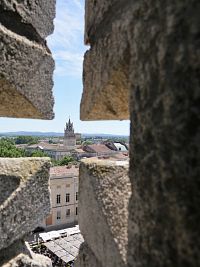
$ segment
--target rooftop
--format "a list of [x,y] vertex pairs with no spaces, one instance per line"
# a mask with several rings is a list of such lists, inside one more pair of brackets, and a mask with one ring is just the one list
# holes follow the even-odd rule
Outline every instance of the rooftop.
[[106,146],[107,145],[101,144],[92,144],[90,145],[86,145],[85,148],[87,151],[87,147],[88,148],[93,151],[95,152],[93,153],[109,153],[113,151]]
[[79,169],[78,165],[68,165],[66,166],[59,166],[51,167],[50,170],[50,178],[52,177],[73,176],[78,176],[79,174]]
[[65,147],[64,146],[63,144],[51,144],[44,142],[40,142],[40,143],[32,145],[30,145],[26,148],[38,149],[36,148],[47,150],[52,150],[56,151],[54,150],[58,151],[59,150],[65,151],[69,150]]
[[93,157],[90,159],[95,159],[95,158],[99,160],[103,160],[116,161],[129,161],[129,157],[128,153],[122,152],[124,153],[118,152],[120,153],[113,153],[112,155],[104,156]]
[[127,151],[127,149],[125,145],[118,142],[114,142],[115,147],[119,150],[122,151]]

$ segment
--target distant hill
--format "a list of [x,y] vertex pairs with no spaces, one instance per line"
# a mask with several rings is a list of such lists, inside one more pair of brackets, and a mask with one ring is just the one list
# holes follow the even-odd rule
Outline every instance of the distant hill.
[[[53,137],[51,136],[58,137],[63,137],[63,133],[55,132],[35,132],[23,131],[19,131],[17,132],[4,132],[0,133],[0,136],[36,136]],[[92,134],[83,133],[82,136],[84,138],[100,137],[101,138],[110,138],[114,137],[121,138],[125,138],[129,137],[126,135],[122,135],[104,134],[100,133]]]
[[63,136],[63,133],[53,132],[34,132],[24,131],[21,131],[17,132],[6,132],[0,133],[0,136],[47,136],[45,137],[52,136]]

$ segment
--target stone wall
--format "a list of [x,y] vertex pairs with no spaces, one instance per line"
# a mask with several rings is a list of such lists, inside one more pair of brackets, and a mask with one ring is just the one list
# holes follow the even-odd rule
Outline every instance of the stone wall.
[[[83,76],[84,90],[81,105],[81,119],[85,120],[110,119],[128,119],[130,114],[131,125],[130,136],[130,168],[129,172],[132,189],[132,194],[129,204],[128,245],[127,252],[128,266],[200,266],[200,247],[198,223],[200,219],[199,166],[200,154],[199,150],[200,134],[199,128],[200,114],[200,49],[199,43],[200,5],[198,0],[174,1],[143,1],[121,0],[112,1],[92,0],[86,0],[85,31],[85,42],[91,46],[85,55]],[[109,262],[105,261],[105,257],[99,253],[99,246],[103,246],[104,242],[99,240],[98,249],[90,237],[101,231],[104,226],[93,223],[101,219],[98,213],[93,212],[93,219],[90,215],[90,209],[85,209],[85,215],[81,210],[85,204],[80,201],[80,227],[86,242],[86,252],[88,247],[97,259],[101,266],[122,266],[115,257],[111,257]],[[90,180],[80,186],[80,190],[86,199],[90,196],[88,188],[93,186],[93,175],[89,172]],[[84,261],[79,260],[76,266],[85,266]],[[89,166],[82,166],[81,179],[85,176],[82,171]],[[80,257],[86,257],[82,250]]]
[[[86,0],[85,27],[85,43],[91,46],[85,55],[83,77],[84,89],[81,105],[81,118],[85,120],[118,119],[131,119],[130,144],[130,161],[129,178],[127,174],[128,165],[109,161],[86,161],[81,164],[80,173],[80,190],[79,213],[80,228],[85,240],[76,263],[77,266],[134,266],[138,267],[177,266],[200,266],[199,222],[200,218],[199,171],[199,138],[200,81],[199,20],[200,5],[198,0],[159,1],[107,0]],[[44,38],[52,32],[55,9],[55,1],[17,0],[1,0],[0,5],[0,116],[50,119],[53,117],[52,78],[54,63]],[[50,262],[44,258],[33,255],[23,241],[23,237],[49,212],[48,174],[49,164],[47,159],[0,159],[0,265],[13,266],[50,266]]]
[[[108,266],[106,267],[119,266],[123,267],[127,265],[127,255],[128,235],[127,231],[128,225],[128,202],[130,197],[131,189],[128,174],[128,161],[121,161],[90,159],[82,160],[80,167],[78,218],[81,232],[84,237],[85,242],[82,247],[78,260],[80,266],[92,266],[92,263],[97,262],[97,266]],[[87,255],[87,251],[90,251],[89,255]]]
[[53,32],[53,20],[55,13],[55,0],[46,1],[28,0],[2,0],[0,3],[0,63],[0,100],[1,104],[0,109],[0,116],[15,117],[49,119],[53,118],[53,102],[52,89],[53,85],[52,76],[54,68],[54,62],[51,56],[51,53],[46,44],[45,37]]
[[[45,38],[53,31],[53,19],[55,15],[55,0],[42,1],[32,0],[2,0],[0,3],[0,109],[0,116],[9,117],[32,118],[49,119],[53,118],[53,104],[52,89],[53,85],[52,76],[54,68],[54,62],[52,58],[51,53],[46,44]],[[48,158],[20,158],[16,159],[6,158],[0,158],[0,266],[8,267],[13,266],[40,266],[42,267],[51,266],[51,260],[40,255],[36,255],[30,251],[28,244],[23,243],[24,237],[30,232],[48,215],[50,210],[49,173],[50,163]]]

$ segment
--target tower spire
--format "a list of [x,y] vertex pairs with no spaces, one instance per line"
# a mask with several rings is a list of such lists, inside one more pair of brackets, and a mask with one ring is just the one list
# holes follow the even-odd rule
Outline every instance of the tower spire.
[[64,130],[64,146],[69,147],[75,147],[76,143],[76,137],[74,132],[73,121],[72,123],[69,115],[69,119],[67,123],[66,121],[66,128]]

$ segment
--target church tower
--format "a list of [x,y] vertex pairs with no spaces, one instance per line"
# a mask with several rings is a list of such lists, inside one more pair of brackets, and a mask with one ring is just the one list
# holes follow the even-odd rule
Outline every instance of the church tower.
[[76,137],[74,131],[73,124],[70,119],[69,117],[69,121],[66,124],[66,128],[64,130],[64,138],[63,142],[64,146],[65,147],[69,149],[74,149],[76,144]]

